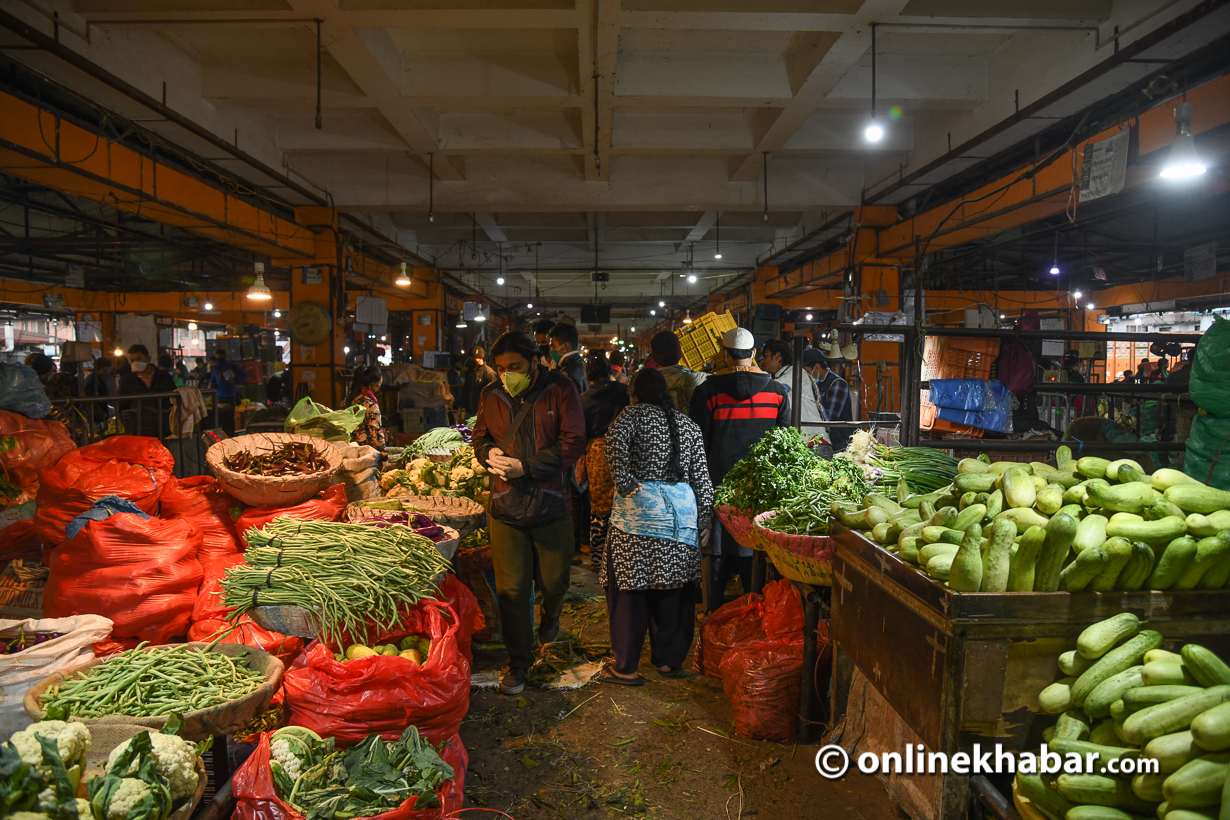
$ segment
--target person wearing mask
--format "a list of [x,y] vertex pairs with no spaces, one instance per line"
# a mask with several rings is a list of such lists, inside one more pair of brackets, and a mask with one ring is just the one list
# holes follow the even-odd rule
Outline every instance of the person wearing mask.
[[387,432],[383,427],[378,395],[383,380],[381,370],[373,365],[357,368],[350,389],[343,403],[344,407],[358,406],[365,410],[364,420],[355,430],[352,436],[352,442],[357,445],[366,445],[383,452],[387,443]]
[[541,582],[542,601],[537,635],[544,646],[555,640],[568,587],[574,543],[563,477],[584,454],[585,419],[576,387],[561,373],[549,370],[539,362],[539,347],[524,333],[510,330],[497,339],[492,351],[498,379],[483,390],[472,439],[477,460],[491,475],[491,498],[487,516],[501,625],[510,665],[499,686],[502,693],[515,696],[524,690],[527,673],[533,662],[533,593],[536,579]]
[[477,414],[482,391],[491,383],[498,379],[495,370],[485,363],[485,350],[481,347],[475,347],[473,353],[472,364],[467,374],[463,388],[463,401],[467,418]]
[[[804,370],[814,379],[819,395],[824,418],[828,421],[853,421],[849,387],[846,381],[829,368],[828,360],[822,351],[816,348],[810,348],[804,352],[803,361]],[[834,453],[841,453],[846,449],[853,434],[852,428],[841,428],[833,427],[827,429]]]
[[206,387],[208,383],[210,372],[205,358],[197,356],[194,361],[196,367],[191,371],[190,377],[198,388]]
[[216,397],[219,408],[220,423],[224,431],[229,435],[235,435],[235,406],[237,402],[237,393],[236,386],[247,382],[248,376],[244,369],[228,359],[226,350],[218,347],[213,358],[214,363],[211,369],[208,386],[217,390]]
[[[130,369],[120,374],[118,394],[122,396],[140,396],[144,394],[172,393],[177,389],[171,372],[158,368],[151,362],[148,348],[141,344],[134,344],[128,348],[126,358]],[[169,398],[161,398],[154,402],[125,402],[119,407],[125,416],[124,428],[127,432],[139,435],[155,434],[166,429],[166,417],[170,410]]]
[[539,350],[541,363],[545,365],[549,368],[552,366],[551,351],[550,334],[556,323],[550,319],[542,319],[535,324],[534,333],[535,341]]
[[584,463],[589,490],[590,507],[589,538],[592,569],[600,573],[609,524],[614,487],[606,462],[604,437],[610,424],[629,403],[629,386],[613,379],[612,369],[604,352],[595,350],[588,355],[587,376],[591,386],[581,398],[586,427],[586,449]]
[[585,372],[585,364],[579,349],[579,335],[575,326],[561,321],[552,327],[549,336],[549,354],[556,368],[566,375],[576,386],[579,394],[583,394],[590,388]]
[[[752,333],[745,328],[735,328],[723,334],[722,341],[726,366],[697,386],[691,398],[690,417],[699,425],[708,459],[709,476],[714,486],[718,486],[736,462],[746,457],[750,447],[774,426],[788,426],[790,421],[790,402],[787,392],[754,364],[755,341]],[[723,604],[726,579],[737,567],[745,594],[751,590],[751,551],[739,545],[718,522],[714,527],[715,533],[702,560],[703,587],[706,607],[711,614]]]
[[644,684],[637,670],[647,631],[650,639],[652,663],[663,677],[681,677],[695,631],[695,585],[700,579],[700,551],[709,541],[714,494],[700,426],[675,408],[664,377],[655,370],[641,370],[631,382],[631,405],[620,413],[606,433],[606,457],[615,487],[608,546],[599,580],[605,589],[614,661],[598,672],[597,681],[628,686]]
[[630,381],[629,377],[625,374],[626,355],[623,350],[616,349],[610,353],[609,361],[613,379],[621,384],[628,385]]
[[672,331],[661,331],[651,338],[651,356],[645,366],[659,371],[666,380],[675,407],[682,412],[690,412],[692,397],[695,390],[706,378],[706,374],[695,371],[680,363],[682,351],[678,337]]
[[773,377],[774,381],[790,393],[792,401],[799,401],[801,408],[801,422],[805,425],[801,431],[807,437],[823,435],[825,440],[830,440],[825,430],[819,426],[824,420],[821,408],[819,390],[810,375],[805,373],[802,382],[803,395],[799,397],[793,396],[793,352],[790,345],[779,339],[771,339],[764,344],[761,354],[761,368]]

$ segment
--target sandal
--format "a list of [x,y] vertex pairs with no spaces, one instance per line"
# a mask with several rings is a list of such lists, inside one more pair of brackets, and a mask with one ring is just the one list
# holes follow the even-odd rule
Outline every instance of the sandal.
[[644,685],[644,679],[638,675],[638,677],[630,679],[617,676],[612,668],[610,664],[606,664],[597,672],[591,677],[591,681],[631,687],[638,687]]

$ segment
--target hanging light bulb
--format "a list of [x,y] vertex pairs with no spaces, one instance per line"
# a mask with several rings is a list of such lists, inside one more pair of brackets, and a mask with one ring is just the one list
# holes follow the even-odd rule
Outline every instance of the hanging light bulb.
[[1078,300],[1082,297],[1082,291],[1078,290],[1077,290],[1073,292],[1073,297]]
[[407,286],[411,285],[411,280],[408,271],[406,262],[401,262],[399,274],[394,283],[399,286]]
[[113,355],[117,357],[125,355],[122,348],[116,347],[113,352]]
[[213,306],[212,302],[207,300],[204,305],[204,310],[209,311],[213,310],[214,306]]
[[636,328],[634,326],[630,328],[630,332],[636,332]]
[[188,331],[197,331],[198,327],[197,323],[193,322],[189,322],[188,327]]
[[273,316],[275,319],[280,318],[281,318],[281,311],[277,309],[276,308],[273,312]]
[[664,308],[666,305],[664,301],[660,300],[658,305],[660,308]]
[[[697,282],[697,278],[695,274],[692,274],[687,277],[688,284],[694,284]],[[720,258],[720,254],[719,256],[715,258]]]
[[1095,305],[1091,302],[1086,305],[1087,310],[1093,310],[1095,309]]
[[809,313],[805,314],[805,320],[810,322],[813,318],[813,314],[812,313]]
[[496,284],[501,286],[505,284],[505,280],[502,276],[497,278],[496,282],[498,283]]
[[1193,106],[1189,103],[1184,102],[1175,107],[1174,114],[1176,125],[1176,134],[1172,142],[1169,153],[1159,176],[1169,179],[1184,179],[1204,174],[1207,169],[1197,153],[1190,129],[1190,125],[1193,114]]
[[651,309],[649,312],[650,316],[656,316],[656,309]]
[[[715,247],[715,260],[722,260],[722,254],[720,248],[720,211],[716,215],[716,233],[715,238],[716,242]],[[695,282],[695,276],[689,278],[689,282]]]
[[270,290],[265,284],[263,276],[264,270],[264,266],[263,262],[256,262],[254,266],[256,275],[256,279],[250,288],[248,289],[247,298],[258,301],[266,301],[272,299],[272,295]]
[[526,309],[532,309],[533,307],[533,303],[527,303],[526,307],[528,308]]
[[691,324],[692,320],[690,316],[690,309],[688,309],[685,314],[683,321],[684,324]]
[[461,317],[455,326],[459,329],[464,329],[468,327],[468,323]]
[[876,24],[871,23],[871,122],[865,127],[864,136],[867,141],[873,143],[879,142],[884,137],[884,130],[876,118],[876,78],[877,60],[876,37]]
[[481,323],[487,321],[487,316],[479,311],[474,317],[474,321]]
[[1057,263],[1057,256],[1058,234],[1057,232],[1054,237],[1053,258],[1052,265],[1049,270],[1050,275],[1059,275],[1061,271]]

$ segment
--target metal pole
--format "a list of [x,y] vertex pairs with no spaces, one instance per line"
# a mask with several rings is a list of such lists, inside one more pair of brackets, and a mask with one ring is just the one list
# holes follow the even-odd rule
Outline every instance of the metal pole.
[[791,393],[791,426],[801,430],[801,415],[803,388],[803,367],[804,337],[796,335],[793,339],[793,359]]

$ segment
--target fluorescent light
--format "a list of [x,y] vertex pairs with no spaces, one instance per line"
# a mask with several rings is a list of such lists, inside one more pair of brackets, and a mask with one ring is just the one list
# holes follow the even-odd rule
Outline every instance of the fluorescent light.
[[1168,179],[1186,179],[1204,174],[1207,169],[1197,153],[1193,138],[1190,132],[1190,124],[1193,114],[1193,106],[1189,103],[1180,103],[1175,109],[1176,134],[1172,142],[1169,153],[1159,176]]
[[866,127],[864,134],[866,140],[870,142],[878,142],[884,137],[884,129],[876,122],[874,121]]

